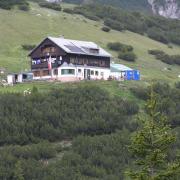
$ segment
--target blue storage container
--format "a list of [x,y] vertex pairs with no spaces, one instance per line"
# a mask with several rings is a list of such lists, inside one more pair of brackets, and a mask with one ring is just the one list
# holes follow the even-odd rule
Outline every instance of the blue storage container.
[[126,71],[125,72],[125,79],[128,80],[134,80],[139,81],[140,79],[140,71],[136,70],[128,70]]
[[140,79],[140,71],[136,70],[134,70],[134,80],[139,81]]
[[127,70],[126,73],[126,80],[133,80],[133,70]]

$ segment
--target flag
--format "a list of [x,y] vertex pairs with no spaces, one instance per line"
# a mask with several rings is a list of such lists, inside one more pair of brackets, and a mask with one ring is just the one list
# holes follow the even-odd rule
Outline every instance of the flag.
[[52,60],[51,55],[48,60],[48,70],[51,70],[52,68]]

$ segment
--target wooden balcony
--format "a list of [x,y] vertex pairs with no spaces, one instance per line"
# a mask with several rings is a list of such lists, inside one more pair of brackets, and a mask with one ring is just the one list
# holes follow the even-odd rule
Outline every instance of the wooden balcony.
[[[48,67],[48,62],[44,62],[40,64],[35,64],[31,66],[32,70],[39,69],[47,69]],[[52,66],[52,68],[54,68],[58,67],[58,64],[57,63],[53,63]]]
[[44,69],[48,68],[48,62],[44,62],[40,64],[32,64],[32,67],[31,65],[32,69]]

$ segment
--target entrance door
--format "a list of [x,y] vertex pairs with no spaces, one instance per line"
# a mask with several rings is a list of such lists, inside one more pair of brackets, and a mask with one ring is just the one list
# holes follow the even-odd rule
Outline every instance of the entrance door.
[[90,69],[84,69],[84,79],[90,80],[90,75],[91,77],[90,73]]

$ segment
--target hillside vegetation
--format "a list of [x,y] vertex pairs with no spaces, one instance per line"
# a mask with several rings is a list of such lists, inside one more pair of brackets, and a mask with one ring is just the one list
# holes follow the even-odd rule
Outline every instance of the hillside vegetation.
[[130,0],[126,1],[128,0],[95,0],[97,1],[93,0],[86,1],[84,0],[64,0],[64,2],[70,3],[74,3],[81,4],[86,2],[91,3],[95,3],[111,5],[116,7],[118,6],[122,8],[124,8],[128,10],[139,10],[148,11],[146,10],[150,11],[150,5],[149,5],[147,0],[137,0],[139,1]]
[[[162,62],[158,61],[152,56],[148,54],[148,50],[159,49],[171,55],[179,54],[180,50],[179,46],[172,45],[172,48],[170,48],[166,45],[150,39],[147,37],[134,33],[127,31],[119,32],[112,29],[109,33],[101,31],[101,28],[104,26],[102,21],[95,21],[89,20],[85,18],[80,15],[73,15],[62,12],[57,12],[49,9],[41,8],[36,4],[32,3],[30,12],[24,12],[17,10],[5,11],[7,10],[0,10],[0,24],[1,22],[0,31],[0,67],[5,67],[10,72],[19,71],[27,69],[30,69],[29,63],[29,59],[27,57],[28,51],[24,51],[22,48],[22,44],[37,44],[44,38],[48,36],[58,36],[63,35],[67,38],[82,40],[93,41],[104,48],[108,50],[107,45],[110,42],[120,42],[129,45],[133,45],[134,51],[138,58],[137,58],[136,62],[128,62],[117,59],[118,54],[116,52],[110,51],[114,56],[115,59],[113,61],[127,65],[132,68],[139,69],[142,74],[142,79],[147,80],[153,79],[176,80],[178,79],[179,71],[179,67],[176,65],[168,65]],[[63,7],[67,8],[72,7],[72,5],[63,4]]]
[[180,43],[180,36],[179,32],[180,28],[180,21],[176,20],[169,20],[165,18],[156,16],[146,16],[141,13],[135,12],[129,12],[121,10],[117,8],[114,8],[110,6],[102,6],[97,4],[93,4],[91,5],[87,5],[79,6],[74,8],[71,13],[74,13],[81,14],[90,19],[95,20],[99,20],[99,19],[103,20],[105,25],[110,27],[113,29],[120,31],[127,30],[144,35],[146,35],[152,39],[156,40],[163,43],[167,44],[171,42],[179,45]]
[[[24,95],[20,93],[13,94],[13,93],[0,94],[0,146],[0,179],[29,179],[48,180],[52,179],[57,180],[61,179],[66,180],[106,179],[113,180],[126,179],[125,175],[125,171],[132,166],[133,158],[128,150],[132,133],[138,128],[136,115],[141,112],[142,117],[146,117],[146,111],[138,105],[140,100],[147,100],[149,88],[136,88],[131,90],[138,100],[129,100],[124,97],[111,96],[107,91],[90,83],[82,87],[79,85],[62,89],[55,89],[47,92],[41,93],[34,87],[31,95]],[[171,149],[168,156],[169,161],[174,160],[176,152],[180,148],[179,135],[179,99],[180,95],[179,86],[171,87],[166,84],[156,84],[153,89],[157,94],[157,111],[167,116],[167,119],[178,136],[176,142]],[[179,179],[179,170],[176,179]]]

